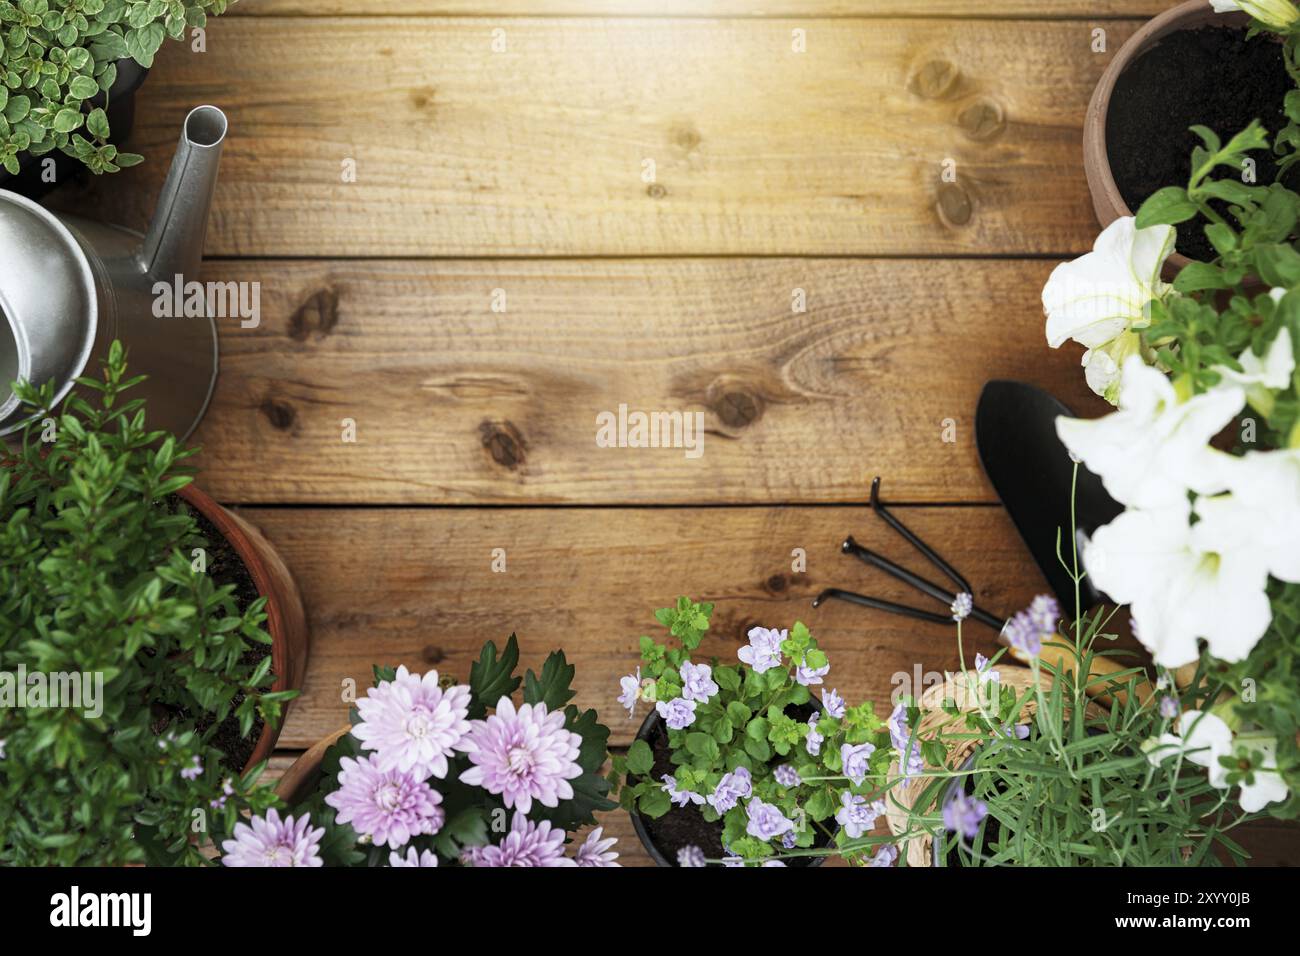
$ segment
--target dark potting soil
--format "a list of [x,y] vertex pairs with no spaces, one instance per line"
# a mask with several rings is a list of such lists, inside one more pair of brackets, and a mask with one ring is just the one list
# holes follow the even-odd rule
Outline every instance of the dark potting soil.
[[[706,821],[697,805],[689,804],[683,807],[672,806],[667,813],[656,819],[642,816],[648,835],[669,860],[675,863],[678,850],[694,844],[702,850],[706,858],[718,859],[728,855],[722,844],[722,826],[720,822]],[[654,756],[653,780],[660,781],[664,775],[673,775],[675,768],[671,760],[667,728],[661,721],[654,726],[649,742]],[[786,712],[797,719],[806,720],[813,710],[805,705],[800,707],[790,707]],[[809,866],[818,861],[814,856],[790,859],[787,865],[798,867]],[[819,830],[813,845],[820,848],[829,845],[830,840]],[[775,758],[774,763],[783,762],[783,758]]]
[[[1206,27],[1172,33],[1138,58],[1118,77],[1109,106],[1106,128],[1107,153],[1114,180],[1127,206],[1136,213],[1144,200],[1164,186],[1186,186],[1190,173],[1192,149],[1202,143],[1189,127],[1201,124],[1213,130],[1225,143],[1257,118],[1270,133],[1270,143],[1286,124],[1282,101],[1293,85],[1284,65],[1282,46],[1264,33],[1247,40],[1247,30],[1228,27]],[[1208,261],[1216,255],[1202,232],[1207,220],[1199,216],[1177,226],[1177,250],[1192,259]],[[1278,169],[1270,150],[1254,152],[1257,184],[1266,185],[1274,181]],[[1297,178],[1288,174],[1288,187]]]
[[[232,599],[242,611],[259,598],[260,594],[248,570],[237,552],[215,526],[199,511],[190,508],[201,533],[207,541],[207,571],[216,587],[234,585]],[[242,691],[233,698],[230,715],[219,725],[210,740],[223,753],[222,766],[235,774],[242,773],[262,733],[264,720],[256,715],[248,737],[241,736],[238,719],[233,712],[244,699]],[[155,732],[162,734],[173,720],[194,720],[197,732],[204,733],[213,725],[214,717],[210,714],[193,715],[185,708],[166,708],[154,725]],[[255,666],[272,651],[269,645],[255,644],[240,658],[244,664]]]

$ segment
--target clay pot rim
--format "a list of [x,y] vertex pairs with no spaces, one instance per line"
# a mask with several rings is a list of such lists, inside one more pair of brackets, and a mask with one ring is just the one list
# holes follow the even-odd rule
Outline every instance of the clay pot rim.
[[[1119,218],[1136,215],[1124,201],[1113,178],[1106,145],[1106,122],[1111,98],[1118,78],[1139,57],[1171,33],[1206,25],[1245,26],[1252,20],[1246,13],[1216,13],[1206,0],[1184,0],[1184,2],[1152,18],[1126,41],[1107,66],[1094,90],[1085,115],[1083,139],[1084,168],[1097,220],[1103,229]],[[1175,250],[1164,264],[1167,279],[1194,260]]]
[[326,751],[353,728],[349,724],[322,738],[301,754],[277,782],[274,788],[275,795],[291,807],[305,799],[306,795],[303,790],[316,785],[319,781],[323,759]]
[[[260,596],[267,598],[267,629],[271,636],[272,667],[275,677],[271,691],[281,691],[289,688],[288,643],[284,613],[275,600],[271,573],[247,534],[226,509],[204,491],[192,483],[181,488],[176,494],[208,520],[234,549],[250,576]],[[270,756],[278,736],[278,728],[266,722],[248,761],[240,773],[246,773],[254,766]]]

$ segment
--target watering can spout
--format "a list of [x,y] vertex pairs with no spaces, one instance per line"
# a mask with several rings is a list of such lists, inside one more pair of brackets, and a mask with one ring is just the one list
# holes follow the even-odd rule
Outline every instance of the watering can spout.
[[150,279],[171,282],[178,274],[186,280],[197,279],[222,149],[228,126],[226,115],[214,106],[199,106],[190,112],[184,123],[178,148],[162,191],[141,252],[141,260]]

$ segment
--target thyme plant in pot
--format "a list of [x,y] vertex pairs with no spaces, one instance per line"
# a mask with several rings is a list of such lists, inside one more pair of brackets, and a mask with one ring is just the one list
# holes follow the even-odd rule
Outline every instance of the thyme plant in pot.
[[[374,668],[374,685],[352,710],[351,724],[320,742],[295,763],[280,781],[276,792],[292,811],[283,819],[276,810],[240,828],[223,846],[223,862],[230,866],[418,866],[528,867],[617,866],[618,854],[600,826],[576,834],[595,823],[595,812],[615,808],[605,797],[610,785],[601,777],[609,732],[594,712],[571,705],[573,668],[560,650],[549,655],[540,672],[516,676],[520,650],[513,634],[502,650],[487,642],[464,684],[433,671],[415,675],[404,668]],[[523,684],[520,703],[512,698]]]
[[889,865],[897,853],[887,840],[867,836],[884,810],[885,775],[890,761],[890,733],[868,704],[852,707],[824,683],[831,666],[806,627],[798,622],[788,631],[754,627],[736,665],[692,661],[709,625],[714,606],[682,597],[674,607],[657,610],[656,618],[677,640],[677,647],[641,637],[641,663],[635,674],[623,678],[621,702],[633,716],[640,701],[652,707],[626,755],[613,758],[611,778],[645,848],[660,866],[808,866],[836,854],[858,864]]
[[[1290,0],[1188,0],[1149,21],[1115,54],[1096,88],[1087,111],[1084,132],[1085,170],[1096,214],[1103,227],[1134,212],[1157,188],[1188,179],[1192,171],[1188,158],[1198,141],[1188,129],[1199,124],[1225,140],[1257,119],[1277,145],[1276,153],[1261,153],[1239,172],[1248,184],[1266,184],[1279,179],[1288,182],[1299,142],[1300,98],[1296,47],[1300,33],[1300,9]],[[1215,255],[1201,228],[1210,221],[1200,214],[1177,228],[1176,251],[1167,260],[1166,279],[1192,260],[1206,261]],[[1210,204],[1221,213],[1233,197],[1213,194]]]
[[100,379],[81,379],[92,401],[72,394],[55,413],[52,386],[14,385],[32,413],[15,448],[0,455],[0,860],[8,865],[202,864],[208,844],[232,833],[242,812],[269,807],[275,796],[257,783],[306,664],[306,620],[291,578],[261,534],[193,488],[183,466],[194,450],[180,447],[173,436],[147,430],[141,400],[130,399],[125,354],[115,342]]
[[[188,30],[204,28],[208,16],[224,13],[230,0],[0,0],[0,187],[36,198],[80,168],[97,175],[140,163],[144,157],[118,149],[134,122],[134,96],[166,39],[182,40]],[[42,158],[55,159],[54,174],[49,176]]]

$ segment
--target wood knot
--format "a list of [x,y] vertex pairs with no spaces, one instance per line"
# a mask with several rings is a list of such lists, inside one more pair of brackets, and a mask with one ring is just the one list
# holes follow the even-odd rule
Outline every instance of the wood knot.
[[434,645],[426,645],[421,652],[421,656],[424,662],[432,665],[436,665],[444,661],[446,656],[443,649]]
[[479,427],[481,445],[490,455],[495,463],[509,470],[515,470],[525,462],[527,446],[522,435],[512,422],[504,421],[499,423],[484,420]]
[[955,87],[960,77],[960,71],[956,65],[946,59],[936,58],[926,62],[916,69],[908,80],[908,88],[913,94],[925,99],[940,99],[949,95]]
[[950,226],[963,226],[968,224],[973,214],[973,204],[967,191],[957,183],[944,183],[939,187],[936,206],[941,219]]
[[314,332],[321,337],[329,335],[338,324],[339,316],[339,298],[337,290],[330,286],[315,291],[291,316],[289,325],[290,337],[297,341],[304,341]]
[[783,574],[778,573],[770,576],[766,581],[764,585],[765,590],[773,594],[779,594],[783,592],[787,589],[788,585],[786,578]]
[[661,183],[650,183],[646,189],[646,194],[653,199],[661,199],[667,196],[667,190]]
[[410,90],[410,101],[413,107],[418,110],[424,110],[433,105],[436,94],[435,88],[424,86]]
[[981,99],[962,110],[958,117],[958,124],[969,138],[976,141],[988,141],[998,136],[1005,128],[1005,116],[1001,105],[995,101],[987,99]]
[[702,141],[702,137],[691,123],[682,123],[670,129],[669,134],[670,143],[684,153],[689,153],[697,149]]
[[267,398],[260,404],[260,411],[265,415],[271,426],[279,430],[291,430],[296,422],[297,412],[291,404],[275,398]]
[[758,420],[764,412],[762,400],[748,391],[733,388],[721,391],[713,401],[711,407],[720,420],[729,427],[738,429],[746,427]]

